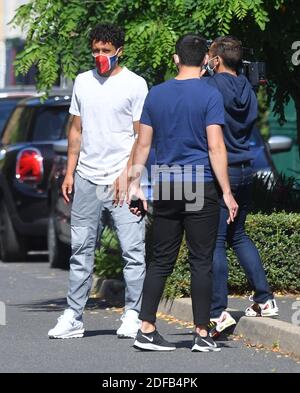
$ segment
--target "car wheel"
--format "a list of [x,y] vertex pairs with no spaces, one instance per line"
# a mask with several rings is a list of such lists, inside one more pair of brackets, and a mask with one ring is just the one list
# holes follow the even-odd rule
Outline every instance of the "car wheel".
[[47,235],[48,251],[48,257],[51,268],[56,268],[69,269],[69,261],[71,254],[71,247],[60,241],[57,235],[54,221],[54,217],[51,215],[49,218]]
[[14,262],[25,261],[26,257],[25,239],[16,232],[13,225],[9,212],[5,203],[1,200],[0,215],[0,250],[1,260],[4,262]]

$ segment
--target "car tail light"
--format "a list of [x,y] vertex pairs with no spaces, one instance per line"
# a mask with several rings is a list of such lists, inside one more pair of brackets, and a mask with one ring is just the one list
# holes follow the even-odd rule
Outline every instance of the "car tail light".
[[19,182],[24,183],[32,183],[37,184],[41,182],[43,177],[43,158],[39,150],[33,148],[29,148],[23,150],[18,154],[16,166],[16,177]]

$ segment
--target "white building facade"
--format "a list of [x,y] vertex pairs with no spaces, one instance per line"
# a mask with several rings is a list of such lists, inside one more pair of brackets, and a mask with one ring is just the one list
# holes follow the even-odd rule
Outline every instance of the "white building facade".
[[0,0],[0,88],[11,85],[15,85],[16,83],[14,72],[13,63],[16,54],[19,46],[25,38],[21,31],[18,29],[13,29],[11,25],[8,24],[14,16],[17,8],[22,5],[29,2],[31,0]]

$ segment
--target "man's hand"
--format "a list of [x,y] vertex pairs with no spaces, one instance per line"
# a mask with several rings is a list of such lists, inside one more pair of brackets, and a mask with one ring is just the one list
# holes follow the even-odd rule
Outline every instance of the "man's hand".
[[62,189],[62,193],[65,201],[67,203],[71,202],[69,197],[73,190],[73,186],[74,182],[73,175],[69,175],[67,174],[64,179],[61,189]]
[[229,192],[222,195],[225,203],[227,207],[229,212],[229,216],[227,220],[227,224],[229,224],[234,221],[238,213],[238,209],[239,207],[233,196],[231,192]]
[[[140,186],[136,182],[132,182],[129,187],[128,191],[128,195],[127,202],[132,213],[140,217],[143,213],[143,209],[146,213],[147,209],[147,202],[144,194]],[[135,200],[136,201],[140,199],[141,205],[140,207],[131,207]]]
[[202,78],[207,72],[208,71],[204,68],[203,67],[200,71],[200,76],[198,77]]
[[129,183],[128,179],[128,175],[127,168],[126,168],[113,183],[114,196],[113,197],[113,203],[116,207],[118,205],[122,206],[126,200],[127,196],[128,184]]

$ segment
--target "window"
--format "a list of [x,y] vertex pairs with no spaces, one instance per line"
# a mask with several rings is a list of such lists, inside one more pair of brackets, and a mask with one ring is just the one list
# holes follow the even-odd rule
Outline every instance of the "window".
[[16,108],[11,117],[4,131],[4,134],[1,142],[5,145],[18,143],[23,142],[27,140],[27,134],[28,130],[31,120],[34,108],[21,106]]
[[5,124],[13,110],[17,104],[19,100],[17,99],[2,99],[4,100],[0,100],[0,136],[1,136],[4,129]]
[[53,141],[57,140],[61,138],[69,116],[68,108],[67,106],[45,107],[42,106],[37,108],[35,116],[35,120],[33,125],[32,134],[32,141]]

